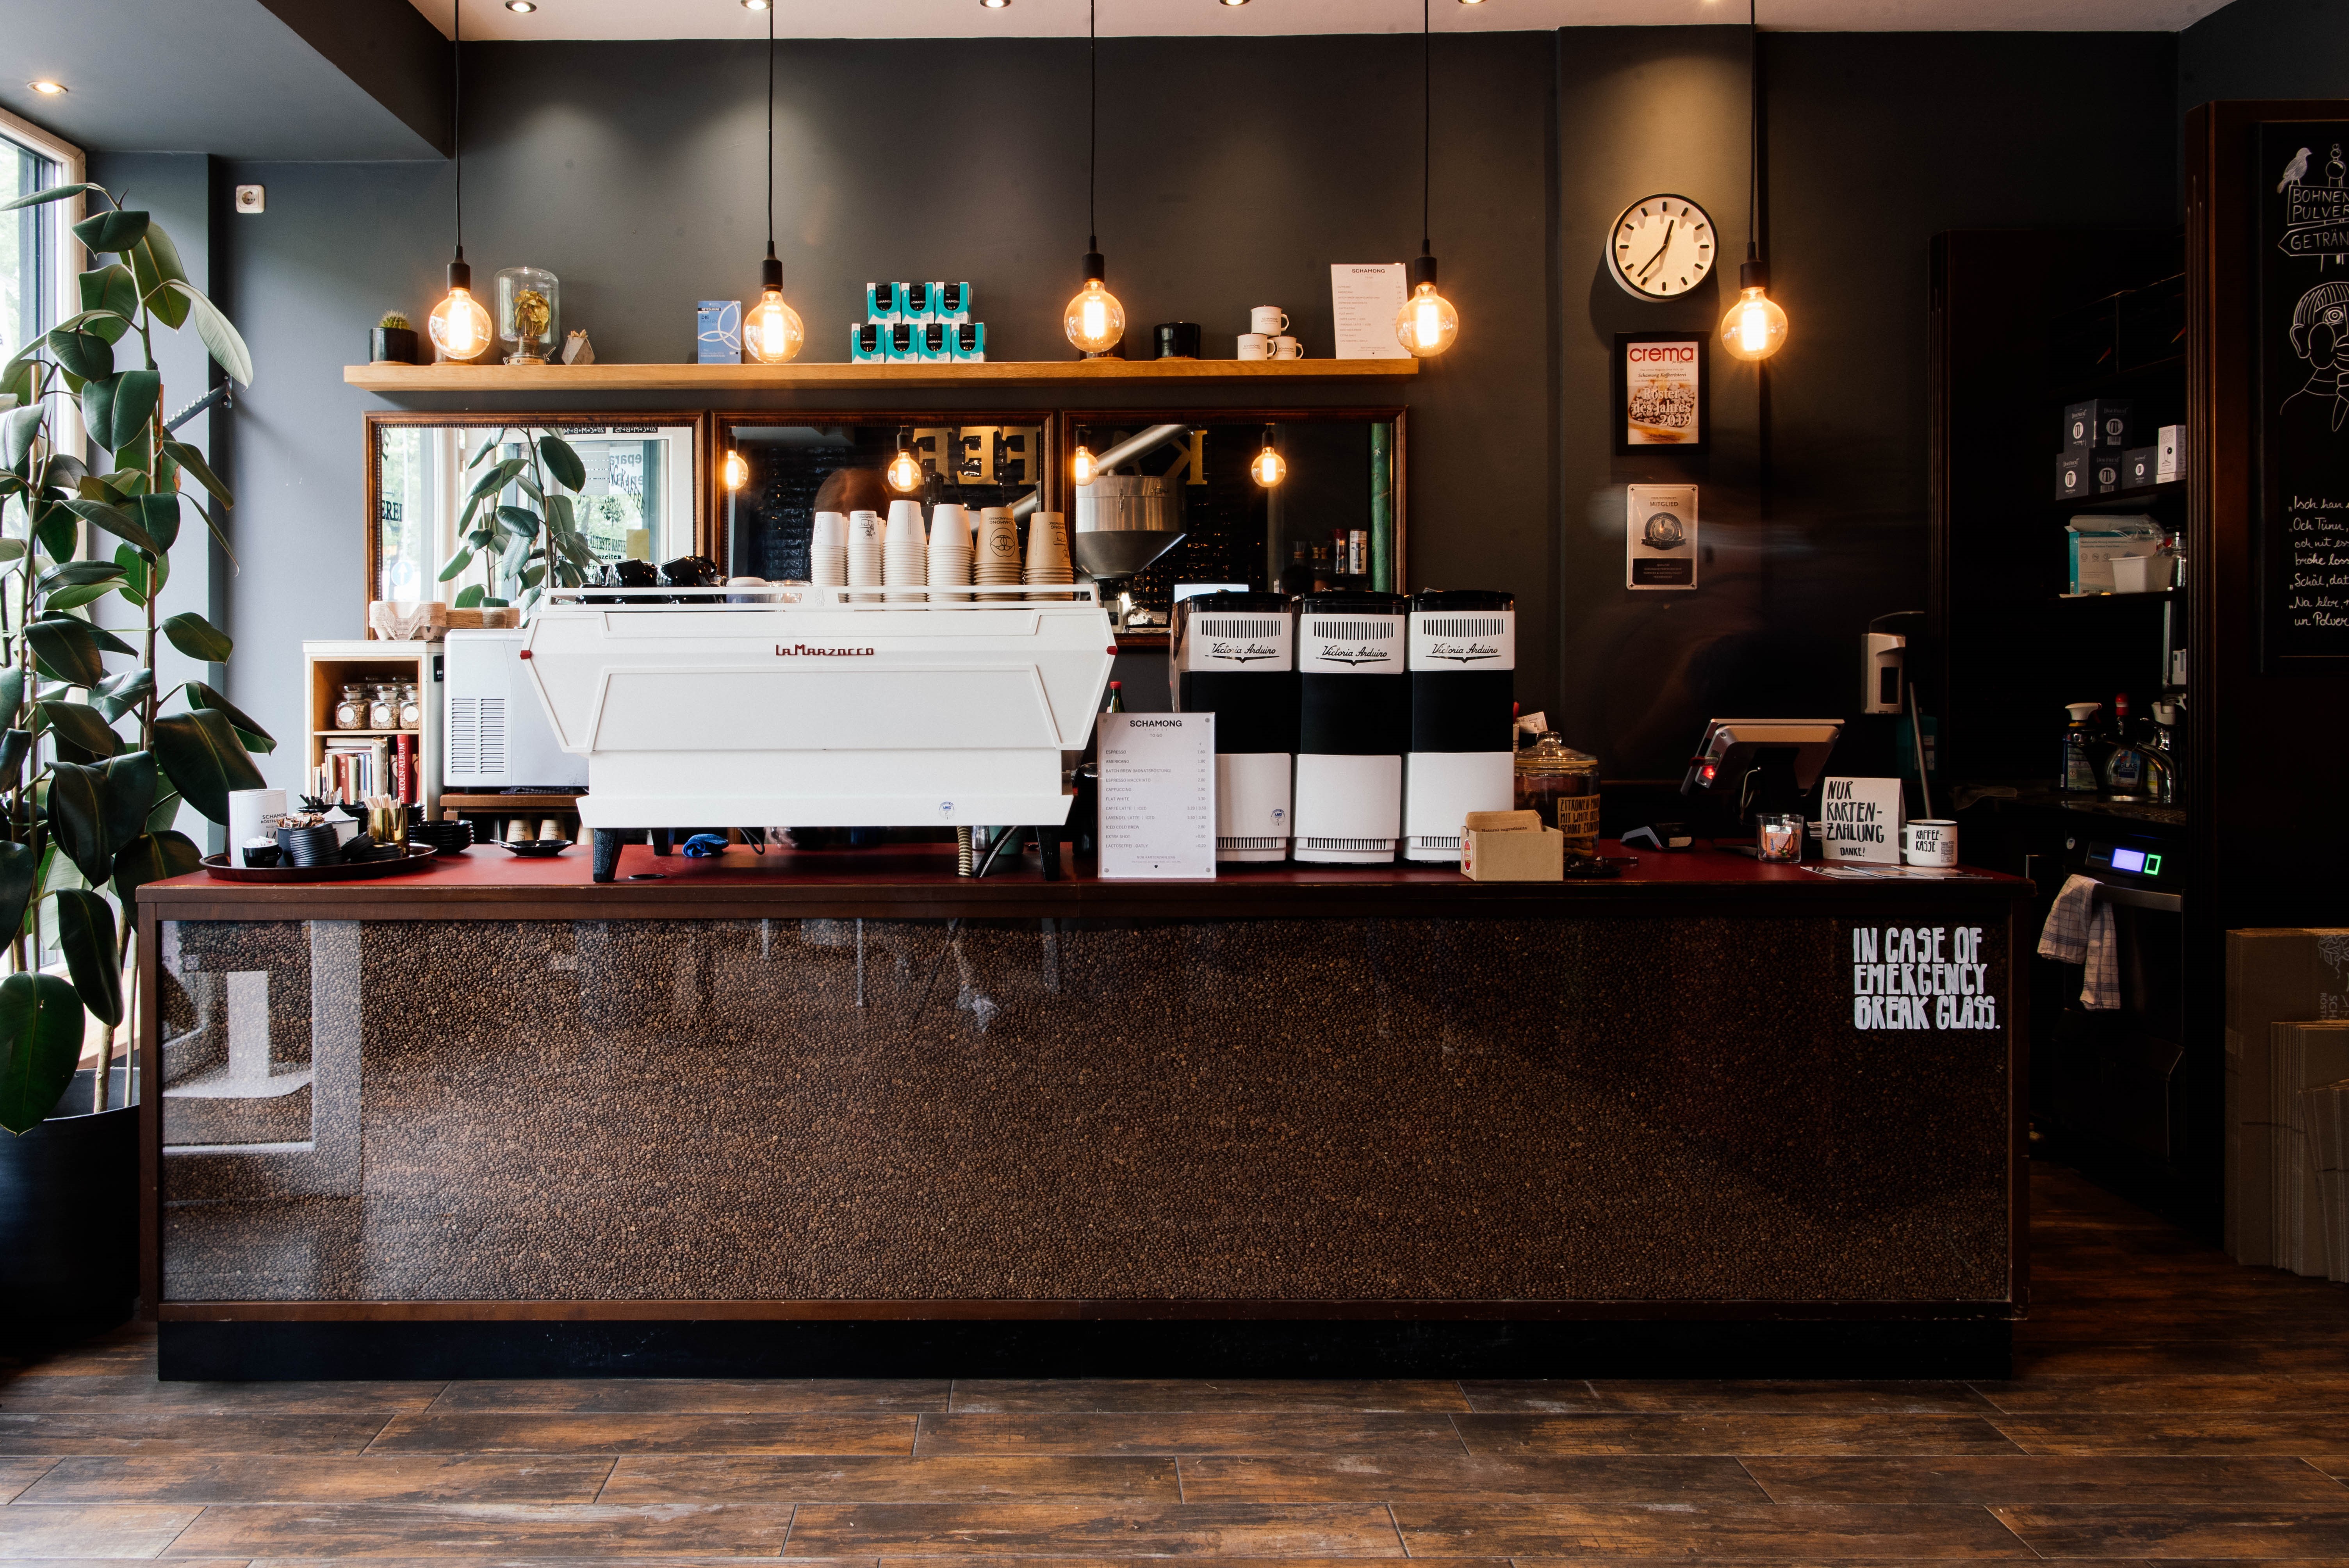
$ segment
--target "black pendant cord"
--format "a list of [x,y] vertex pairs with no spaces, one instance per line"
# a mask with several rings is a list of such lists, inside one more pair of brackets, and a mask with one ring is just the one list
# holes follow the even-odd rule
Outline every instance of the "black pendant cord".
[[1761,80],[1758,44],[1758,0],[1749,0],[1749,104],[1751,114],[1749,219],[1749,241],[1748,260],[1758,260],[1758,215],[1761,199]]
[[454,168],[456,256],[462,259],[461,155],[461,0],[455,0],[452,45],[452,157]]
[[1432,38],[1430,7],[1432,0],[1423,0],[1423,255],[1432,255]]
[[774,238],[774,140],[775,57],[774,5],[771,3],[767,8],[767,124],[766,130],[767,205],[767,254],[770,259],[776,256]]
[[1099,253],[1097,228],[1098,88],[1097,41],[1097,0],[1088,0],[1089,33],[1089,77],[1090,80],[1088,194],[1089,253]]

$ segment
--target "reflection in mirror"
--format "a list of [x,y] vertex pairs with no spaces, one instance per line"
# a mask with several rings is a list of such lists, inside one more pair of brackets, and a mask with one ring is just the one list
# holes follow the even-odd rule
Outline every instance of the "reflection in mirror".
[[[437,422],[430,417],[375,415],[367,419],[372,450],[370,597],[396,601],[440,600],[457,607],[528,603],[541,591],[544,535],[555,538],[558,583],[595,577],[610,562],[633,558],[661,562],[697,552],[697,427],[691,422],[601,423],[574,417]],[[474,493],[492,473],[506,476],[493,492]]]
[[1070,413],[1069,464],[1080,449],[1089,454],[1095,477],[1073,490],[1073,544],[1078,560],[1108,587],[1129,594],[1141,620],[1162,620],[1177,593],[1209,585],[1299,593],[1360,589],[1397,592],[1403,582],[1401,416],[1391,410],[1273,415],[1221,413],[1202,417]]
[[[975,513],[989,507],[1011,507],[1019,521],[1023,549],[1028,516],[1054,507],[1045,500],[1050,434],[1047,415],[993,414],[989,424],[957,425],[928,415],[829,416],[823,423],[730,420],[721,428],[723,511],[730,574],[793,583],[810,579],[809,547],[816,511],[886,511],[891,500],[917,499],[927,511],[940,502],[960,504]],[[916,471],[910,490],[891,485],[888,471],[901,451],[912,459]]]

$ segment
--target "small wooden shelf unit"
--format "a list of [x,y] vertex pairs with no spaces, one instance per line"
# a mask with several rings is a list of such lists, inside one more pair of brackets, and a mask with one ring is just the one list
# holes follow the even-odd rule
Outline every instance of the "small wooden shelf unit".
[[[443,703],[440,657],[445,645],[437,642],[356,640],[307,641],[302,645],[305,670],[305,770],[323,762],[327,740],[336,737],[386,738],[401,733],[417,733],[420,800],[429,820],[439,815]],[[331,719],[342,685],[385,681],[412,682],[417,686],[421,717],[419,731],[335,729]]]

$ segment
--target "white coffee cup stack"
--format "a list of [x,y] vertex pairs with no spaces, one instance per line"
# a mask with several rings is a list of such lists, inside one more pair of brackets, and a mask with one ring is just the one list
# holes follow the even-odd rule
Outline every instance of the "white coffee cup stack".
[[917,591],[926,584],[927,541],[919,502],[903,499],[891,503],[883,544],[883,583],[892,591],[883,596],[892,603],[919,603],[926,601],[926,593]]
[[[871,511],[854,511],[848,515],[847,563],[847,583],[855,587],[877,587],[883,584],[884,570],[883,524],[879,514]],[[858,603],[877,603],[877,594],[859,594],[853,597]]]
[[[1022,561],[1016,521],[1009,508],[989,507],[980,511],[975,550],[974,583],[982,586],[1018,586],[1023,583]],[[1019,595],[1007,593],[980,594],[979,598],[993,602],[1018,602]]]
[[[960,587],[971,585],[973,579],[973,547],[969,515],[967,508],[956,503],[938,503],[933,510],[929,525],[927,579],[932,587]],[[945,594],[932,596],[933,604],[950,607],[967,606],[973,601],[970,594]]]
[[848,583],[848,520],[837,511],[819,511],[814,515],[810,549],[810,583],[818,586],[841,586]]
[[1030,520],[1024,582],[1030,586],[1071,584],[1075,581],[1062,513],[1052,511],[1037,511]]

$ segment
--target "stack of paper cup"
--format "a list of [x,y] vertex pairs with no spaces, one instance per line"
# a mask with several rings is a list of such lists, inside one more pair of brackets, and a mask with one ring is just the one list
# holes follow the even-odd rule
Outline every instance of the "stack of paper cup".
[[[846,568],[848,586],[876,587],[883,585],[884,573],[883,525],[879,514],[871,511],[853,511],[847,517]],[[853,595],[857,603],[875,603],[879,597],[875,594]]]
[[[980,514],[975,550],[974,583],[984,586],[1019,586],[1022,582],[1022,563],[1016,521],[1009,508],[985,508]],[[995,602],[1017,602],[1019,595],[1007,593],[979,594],[980,599]]]
[[1072,564],[1061,512],[1037,511],[1030,520],[1024,580],[1029,586],[1074,583]]
[[912,500],[892,501],[884,537],[883,583],[893,591],[883,596],[890,603],[925,603],[927,593],[919,591],[926,583],[927,544],[920,504]]
[[848,531],[846,516],[835,511],[819,511],[814,515],[810,549],[810,583],[819,586],[840,586],[848,583]]
[[[973,552],[968,511],[957,503],[940,503],[933,509],[929,525],[927,577],[930,586],[966,587],[972,583]],[[972,602],[968,594],[932,594],[933,604],[949,607],[965,607]]]

